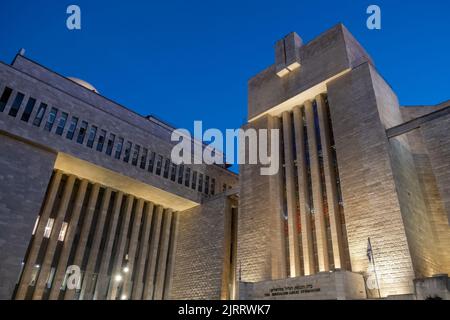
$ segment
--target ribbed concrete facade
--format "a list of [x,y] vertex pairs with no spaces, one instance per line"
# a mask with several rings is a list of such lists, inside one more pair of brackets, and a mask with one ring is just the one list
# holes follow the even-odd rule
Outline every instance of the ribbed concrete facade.
[[[218,221],[230,216],[231,207],[222,205],[236,196],[230,191],[237,185],[238,177],[223,165],[176,165],[169,160],[174,143],[169,139],[174,128],[153,117],[143,117],[87,88],[40,65],[18,54],[11,65],[0,63],[0,179],[2,183],[0,193],[0,299],[7,299],[157,299],[170,299],[182,291],[186,298],[202,297],[216,299],[230,296],[229,291],[234,285],[234,279],[230,278],[230,241],[225,242],[224,235],[230,232],[228,224],[197,225],[195,232],[199,234],[211,232],[209,240],[186,243],[185,239],[193,239],[194,233],[185,226],[194,224],[199,220],[189,212],[213,212]],[[211,289],[206,295],[198,296],[190,293],[203,290],[205,284],[195,281],[183,270],[189,269],[193,272],[224,280],[219,282],[209,281]],[[205,248],[195,256],[198,261],[207,261],[223,267],[215,269],[206,264],[193,265],[179,250],[179,240],[185,252],[193,252],[200,246]],[[73,266],[81,272],[80,281],[73,282]]]

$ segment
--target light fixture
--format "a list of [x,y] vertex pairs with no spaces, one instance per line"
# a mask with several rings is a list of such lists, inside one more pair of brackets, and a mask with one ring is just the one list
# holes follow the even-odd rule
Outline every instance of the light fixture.
[[127,266],[125,267],[124,267],[123,271],[124,273],[128,273],[129,271],[129,267]]
[[124,293],[121,297],[121,300],[126,300],[127,298],[127,297]]
[[121,274],[117,274],[115,277],[115,281],[118,282],[122,281],[122,275]]

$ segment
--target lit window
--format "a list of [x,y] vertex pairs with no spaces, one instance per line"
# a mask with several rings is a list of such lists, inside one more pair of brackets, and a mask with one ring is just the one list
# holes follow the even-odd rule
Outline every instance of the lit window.
[[52,128],[55,121],[58,110],[59,109],[53,108],[52,107],[50,112],[46,123],[44,129],[45,130],[50,132]]
[[45,228],[44,233],[44,237],[46,238],[50,238],[51,232],[53,227],[54,221],[54,219],[50,218],[52,219],[49,219]]
[[78,134],[77,139],[77,143],[82,144],[83,144],[85,136],[86,136],[86,132],[88,125],[89,124],[85,121],[82,121]]
[[97,127],[95,126],[91,126],[89,133],[87,144],[87,147],[92,148],[94,143],[97,131]]
[[106,131],[105,130],[101,130],[100,135],[98,141],[96,150],[100,152],[102,152],[103,148],[106,135]]
[[6,86],[0,98],[0,112],[3,112],[10,97],[12,92],[12,89]]
[[58,241],[64,241],[64,240],[66,233],[68,225],[67,221],[66,223],[65,221],[62,225],[58,238]]
[[34,108],[36,101],[37,100],[31,97],[30,97],[25,108],[24,112],[22,113],[21,120],[27,122],[28,122],[31,114]]
[[55,134],[60,135],[60,137],[63,133],[68,116],[68,114],[64,112],[63,112],[60,117],[58,123],[57,128],[55,132]]
[[78,118],[76,117],[72,117],[71,122],[69,128],[67,132],[66,138],[70,140],[72,140],[74,135],[74,133],[76,129],[78,121]]
[[47,106],[47,104],[43,103],[41,103],[37,112],[34,120],[33,121],[33,125],[37,126],[38,127],[40,126],[46,110]]
[[13,102],[9,112],[9,115],[13,117],[16,117],[24,98],[24,94],[19,92],[18,92]]

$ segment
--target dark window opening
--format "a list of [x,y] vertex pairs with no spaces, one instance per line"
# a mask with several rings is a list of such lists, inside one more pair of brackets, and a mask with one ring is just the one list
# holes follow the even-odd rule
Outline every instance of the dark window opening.
[[94,143],[97,132],[97,127],[95,126],[91,126],[89,134],[87,143],[87,147],[92,148]]
[[104,151],[103,150],[104,143],[106,135],[106,130],[101,130],[100,135],[98,141],[96,150],[100,152]]
[[3,112],[11,95],[12,91],[12,89],[6,86],[3,92],[1,97],[0,98],[0,112]]
[[130,141],[127,141],[127,144],[125,149],[123,161],[127,163],[129,162],[131,152],[132,144]]
[[13,117],[16,117],[24,98],[24,94],[19,92],[18,92],[13,102],[9,112],[9,115]]
[[85,121],[82,121],[82,123],[78,133],[77,139],[77,143],[82,144],[83,144],[85,136],[86,136],[86,132],[88,125],[89,124]]
[[36,99],[30,97],[28,101],[24,111],[21,118],[22,121],[28,122],[35,105],[36,101]]

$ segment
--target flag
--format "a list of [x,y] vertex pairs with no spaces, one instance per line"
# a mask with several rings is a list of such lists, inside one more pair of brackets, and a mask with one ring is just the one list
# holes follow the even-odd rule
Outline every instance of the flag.
[[373,253],[371,244],[370,240],[370,236],[368,239],[367,250],[367,255],[369,262],[372,262],[373,258]]

